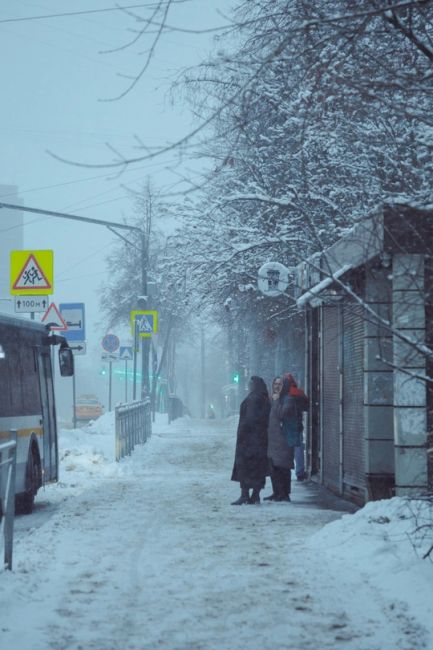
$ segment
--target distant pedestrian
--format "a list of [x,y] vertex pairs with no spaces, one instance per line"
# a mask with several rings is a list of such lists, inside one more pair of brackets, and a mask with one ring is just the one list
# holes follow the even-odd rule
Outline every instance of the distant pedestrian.
[[[288,409],[288,405],[282,392],[283,388],[283,377],[275,377],[272,383],[271,396],[272,401],[269,419],[268,434],[268,458],[270,474],[272,486],[272,494],[264,499],[266,501],[290,501],[291,483],[291,470],[294,466],[294,445],[290,444],[282,430],[283,418],[287,417]],[[286,394],[288,397],[288,388],[286,385]]]
[[289,394],[296,399],[295,400],[297,412],[298,428],[298,439],[295,448],[295,472],[298,481],[303,481],[307,477],[305,469],[305,446],[303,438],[303,412],[308,410],[309,401],[304,391],[298,387],[293,375],[289,373],[284,376],[288,379],[289,385]]
[[[241,496],[232,505],[252,504],[260,503],[260,490],[265,486],[266,476],[268,472],[267,449],[267,432],[270,407],[270,402],[265,382],[261,377],[252,376],[249,383],[249,393],[241,404],[238,427],[234,465],[231,480],[239,482],[241,489]],[[250,497],[250,489],[253,489]]]

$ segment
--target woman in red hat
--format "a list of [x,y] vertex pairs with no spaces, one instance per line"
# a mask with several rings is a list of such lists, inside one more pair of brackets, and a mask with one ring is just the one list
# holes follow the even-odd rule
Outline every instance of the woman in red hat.
[[269,420],[268,437],[268,455],[273,493],[263,500],[282,501],[290,501],[291,483],[291,470],[294,466],[295,447],[300,444],[303,426],[302,419],[302,411],[308,409],[308,399],[303,391],[299,389],[292,375],[288,373],[281,378],[277,377],[273,380],[272,391],[272,397],[273,401]]

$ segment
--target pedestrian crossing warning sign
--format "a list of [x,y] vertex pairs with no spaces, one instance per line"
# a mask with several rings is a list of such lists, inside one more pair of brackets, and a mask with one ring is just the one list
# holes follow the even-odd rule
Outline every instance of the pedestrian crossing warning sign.
[[11,284],[10,291],[12,295],[26,294],[27,295],[44,295],[54,293],[53,280],[53,250],[27,251],[16,250],[18,251],[11,251],[10,262],[10,280]]
[[151,337],[153,333],[157,333],[158,329],[158,312],[155,310],[134,310],[130,312],[131,326],[131,332],[134,337],[135,333],[140,337]]
[[68,327],[60,312],[55,303],[51,303],[41,320],[46,326],[49,326],[50,330],[61,331],[67,331]]

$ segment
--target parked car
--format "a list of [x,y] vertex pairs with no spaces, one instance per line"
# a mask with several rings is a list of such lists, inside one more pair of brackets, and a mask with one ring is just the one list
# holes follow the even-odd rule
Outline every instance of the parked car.
[[103,414],[104,410],[96,395],[90,394],[82,395],[77,398],[75,406],[75,416],[77,423],[88,422],[97,418]]

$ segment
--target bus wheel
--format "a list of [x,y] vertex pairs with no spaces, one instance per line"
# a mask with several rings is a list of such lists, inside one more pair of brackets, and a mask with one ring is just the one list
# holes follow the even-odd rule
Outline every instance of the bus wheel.
[[33,510],[34,500],[36,494],[40,483],[39,478],[40,469],[36,453],[32,448],[29,453],[26,469],[26,491],[23,493],[17,496],[16,507],[17,512],[24,514],[31,514]]

